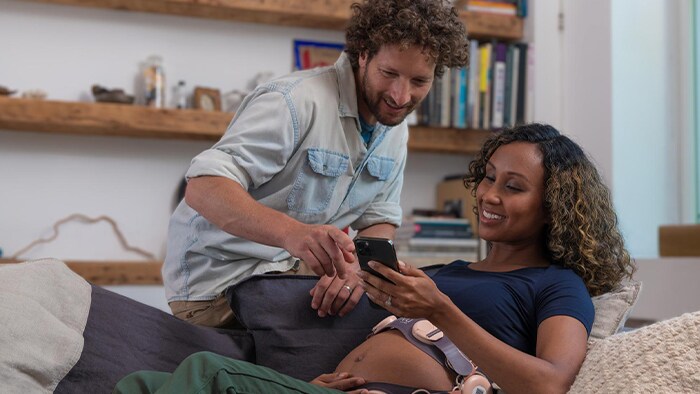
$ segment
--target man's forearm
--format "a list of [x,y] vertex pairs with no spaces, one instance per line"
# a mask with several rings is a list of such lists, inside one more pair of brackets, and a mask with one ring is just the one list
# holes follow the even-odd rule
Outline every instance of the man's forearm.
[[187,204],[216,226],[233,235],[263,244],[278,247],[283,247],[283,242],[287,234],[294,231],[303,224],[284,214],[261,204],[254,200],[242,186],[236,182],[227,178],[215,176],[204,176],[190,179],[187,188],[185,198]]
[[380,223],[365,228],[359,231],[358,232],[358,236],[366,236],[371,237],[392,239],[393,240],[395,236],[396,228],[394,225],[387,223]]

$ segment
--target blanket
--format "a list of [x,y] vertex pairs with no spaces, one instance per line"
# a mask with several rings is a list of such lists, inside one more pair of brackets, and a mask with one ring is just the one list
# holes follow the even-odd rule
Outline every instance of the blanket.
[[83,279],[68,268],[63,262],[51,258],[29,262],[0,266],[0,316],[3,328],[0,333],[0,382],[3,382],[3,392],[12,393],[52,393],[61,379],[71,370],[80,357],[83,347],[83,333],[88,317],[91,300],[91,286]]

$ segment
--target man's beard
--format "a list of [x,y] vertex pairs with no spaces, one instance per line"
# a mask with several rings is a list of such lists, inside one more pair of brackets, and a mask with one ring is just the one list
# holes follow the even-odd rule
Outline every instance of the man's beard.
[[414,110],[416,103],[412,100],[408,105],[403,107],[405,112],[400,119],[396,120],[383,115],[379,108],[384,98],[380,95],[375,101],[371,100],[368,89],[368,73],[366,68],[362,80],[363,82],[361,92],[363,98],[369,110],[379,123],[388,126],[395,126],[399,124]]

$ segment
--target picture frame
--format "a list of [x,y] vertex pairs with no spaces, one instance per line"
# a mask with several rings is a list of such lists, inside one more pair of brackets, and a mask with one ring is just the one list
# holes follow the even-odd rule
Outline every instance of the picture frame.
[[221,94],[218,89],[202,87],[195,87],[193,95],[193,108],[206,111],[222,111],[221,100]]
[[294,70],[304,70],[319,67],[333,65],[345,48],[344,43],[337,43],[302,40],[293,40],[294,54]]

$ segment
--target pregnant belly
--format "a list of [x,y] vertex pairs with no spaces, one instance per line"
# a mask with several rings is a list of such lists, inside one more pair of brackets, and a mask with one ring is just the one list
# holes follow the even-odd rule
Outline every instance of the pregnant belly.
[[450,390],[454,385],[455,375],[435,360],[406,340],[401,333],[394,330],[389,330],[371,337],[347,355],[336,368],[336,372],[348,372],[356,376],[363,377],[369,382],[386,382],[410,387],[423,388],[431,390]]

